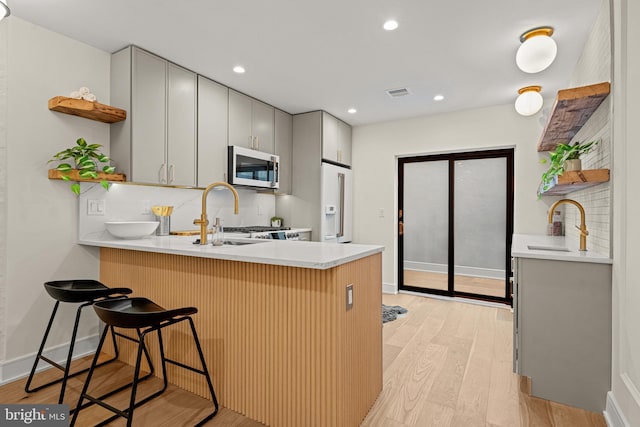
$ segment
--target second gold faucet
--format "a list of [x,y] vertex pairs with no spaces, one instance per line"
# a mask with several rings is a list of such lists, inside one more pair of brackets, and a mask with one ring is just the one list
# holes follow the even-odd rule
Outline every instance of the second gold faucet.
[[586,238],[589,234],[586,226],[585,211],[582,205],[576,201],[571,199],[561,199],[553,204],[550,208],[548,212],[548,222],[551,224],[553,220],[553,213],[558,205],[565,203],[568,204],[572,204],[578,208],[580,213],[580,226],[576,228],[580,229],[580,251],[587,251],[586,242]]

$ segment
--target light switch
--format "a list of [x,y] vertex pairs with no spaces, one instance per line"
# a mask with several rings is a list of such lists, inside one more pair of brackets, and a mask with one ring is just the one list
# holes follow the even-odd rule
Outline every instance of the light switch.
[[349,310],[353,307],[353,284],[350,284],[346,286],[346,309]]
[[105,215],[106,202],[104,199],[100,200],[97,200],[87,200],[87,215],[92,216],[101,216]]

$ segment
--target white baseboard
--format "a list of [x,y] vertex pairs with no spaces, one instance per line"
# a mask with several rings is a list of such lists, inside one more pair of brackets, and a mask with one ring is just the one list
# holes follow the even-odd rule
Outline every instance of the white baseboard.
[[396,294],[398,293],[397,286],[395,283],[383,283],[382,288],[382,292],[385,294]]
[[[494,279],[500,280],[505,278],[506,274],[505,270],[474,267],[456,265],[454,268],[454,274],[458,275]],[[432,272],[447,274],[448,270],[448,266],[444,264],[427,263],[412,261],[403,261],[403,269],[410,270]]]
[[632,427],[627,422],[624,416],[620,410],[619,406],[611,390],[607,394],[605,411],[603,413],[606,422],[609,427]]
[[[11,360],[0,362],[0,386],[28,376],[36,356],[37,352],[20,357]],[[97,348],[99,337],[98,334],[78,339],[74,347],[74,360],[94,353]],[[69,349],[69,343],[65,343],[45,350],[44,355],[50,359],[64,365]],[[45,362],[41,361],[38,367],[37,372],[52,367]]]

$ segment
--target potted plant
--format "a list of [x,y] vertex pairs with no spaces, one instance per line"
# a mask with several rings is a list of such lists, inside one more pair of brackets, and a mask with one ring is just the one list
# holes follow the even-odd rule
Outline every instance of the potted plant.
[[277,216],[273,216],[271,219],[271,223],[272,227],[278,227],[282,226],[283,222],[283,220],[282,218]]
[[542,180],[541,191],[544,192],[553,186],[557,176],[561,175],[566,171],[581,170],[581,163],[580,156],[589,152],[597,145],[599,141],[592,141],[584,143],[580,143],[576,141],[574,144],[567,144],[561,143],[557,145],[554,151],[549,152],[549,159],[544,158],[539,161],[544,164],[549,163],[549,167],[542,175]]
[[[73,159],[73,164],[67,163],[59,163],[55,170],[60,172],[60,178],[65,181],[84,180],[97,180],[102,178],[97,169],[102,165],[101,171],[106,174],[113,174],[116,168],[108,164],[110,160],[105,154],[98,152],[102,144],[88,144],[84,138],[77,138],[75,146],[66,149],[55,154],[48,162],[49,163],[56,161],[61,162],[68,159]],[[80,195],[80,185],[77,181],[71,184],[71,189],[76,195]],[[99,184],[108,191],[109,186],[109,182],[105,179],[101,179]]]

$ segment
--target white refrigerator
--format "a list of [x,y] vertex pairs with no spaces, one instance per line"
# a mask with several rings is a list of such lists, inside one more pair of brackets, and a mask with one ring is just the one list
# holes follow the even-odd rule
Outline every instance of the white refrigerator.
[[349,243],[352,239],[352,171],[347,168],[327,163],[322,163],[321,170],[321,211],[320,215],[321,235],[321,241],[332,243]]

